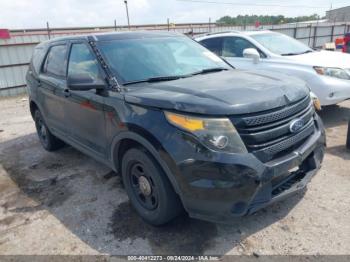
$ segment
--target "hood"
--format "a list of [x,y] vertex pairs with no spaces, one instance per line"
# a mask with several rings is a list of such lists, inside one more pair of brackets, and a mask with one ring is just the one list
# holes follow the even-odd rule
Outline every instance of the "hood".
[[346,69],[350,69],[350,54],[343,53],[339,52],[325,51],[315,51],[315,52],[292,56],[286,56],[283,58],[312,66],[331,67],[341,68]]
[[125,94],[125,98],[126,102],[165,109],[193,113],[213,115],[222,115],[245,114],[263,111],[283,106],[301,99],[310,93],[304,82],[293,77],[283,75],[283,79],[279,78],[279,74],[257,72],[247,72],[239,70],[230,70],[221,72],[195,76],[172,81],[153,83],[143,83],[127,86],[128,90]]

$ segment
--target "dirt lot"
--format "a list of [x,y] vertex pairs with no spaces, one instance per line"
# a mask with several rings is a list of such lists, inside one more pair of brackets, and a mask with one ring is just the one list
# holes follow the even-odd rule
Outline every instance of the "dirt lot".
[[307,192],[271,206],[251,216],[235,220],[232,225],[219,225],[181,217],[169,225],[159,228],[152,227],[141,221],[131,208],[119,178],[107,168],[69,146],[55,153],[48,153],[40,146],[28,108],[28,101],[23,96],[0,101],[0,254],[112,254],[116,255],[135,254],[250,254],[254,252],[261,254],[350,254],[350,152],[345,150],[346,128],[347,121],[350,117],[350,101],[324,109],[321,115],[327,128],[328,148],[322,169],[309,185]]

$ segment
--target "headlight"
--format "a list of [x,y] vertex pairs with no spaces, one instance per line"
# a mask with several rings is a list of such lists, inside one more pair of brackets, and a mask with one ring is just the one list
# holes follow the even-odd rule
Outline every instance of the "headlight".
[[337,78],[341,79],[350,80],[350,73],[346,70],[340,68],[336,68],[318,67],[314,67],[315,71],[320,75],[328,76]]
[[321,103],[318,97],[312,92],[310,92],[310,96],[313,102],[313,104],[315,108],[317,111],[321,111]]
[[208,118],[196,117],[185,115],[177,114],[169,112],[165,112],[165,116],[169,123],[183,130],[191,133],[197,137],[199,141],[207,147],[213,150],[222,152],[237,153],[247,153],[247,150],[239,135],[237,131],[229,119],[225,118]]

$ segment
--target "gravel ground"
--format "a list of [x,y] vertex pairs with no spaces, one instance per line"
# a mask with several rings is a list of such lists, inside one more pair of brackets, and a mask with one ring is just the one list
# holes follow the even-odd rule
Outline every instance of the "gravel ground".
[[253,215],[232,221],[232,225],[221,225],[196,220],[183,216],[167,226],[155,228],[142,222],[130,206],[119,177],[107,168],[68,146],[56,153],[48,153],[42,149],[35,133],[34,124],[29,113],[27,97],[16,97],[8,99],[0,99],[0,255],[37,254],[63,254],[67,255],[90,254],[112,254],[116,255],[139,254],[210,254],[214,255],[233,254],[291,254],[295,255],[350,254],[350,172],[350,152],[345,149],[347,120],[350,116],[350,101],[336,106],[324,108],[321,114],[327,128],[328,147],[323,167],[310,183],[306,192],[264,209]]

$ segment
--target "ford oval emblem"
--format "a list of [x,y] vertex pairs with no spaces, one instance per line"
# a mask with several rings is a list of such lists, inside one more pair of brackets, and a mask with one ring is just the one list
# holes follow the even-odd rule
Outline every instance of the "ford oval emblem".
[[299,131],[304,125],[304,123],[303,119],[296,119],[291,122],[289,127],[290,131],[290,132],[295,133]]

